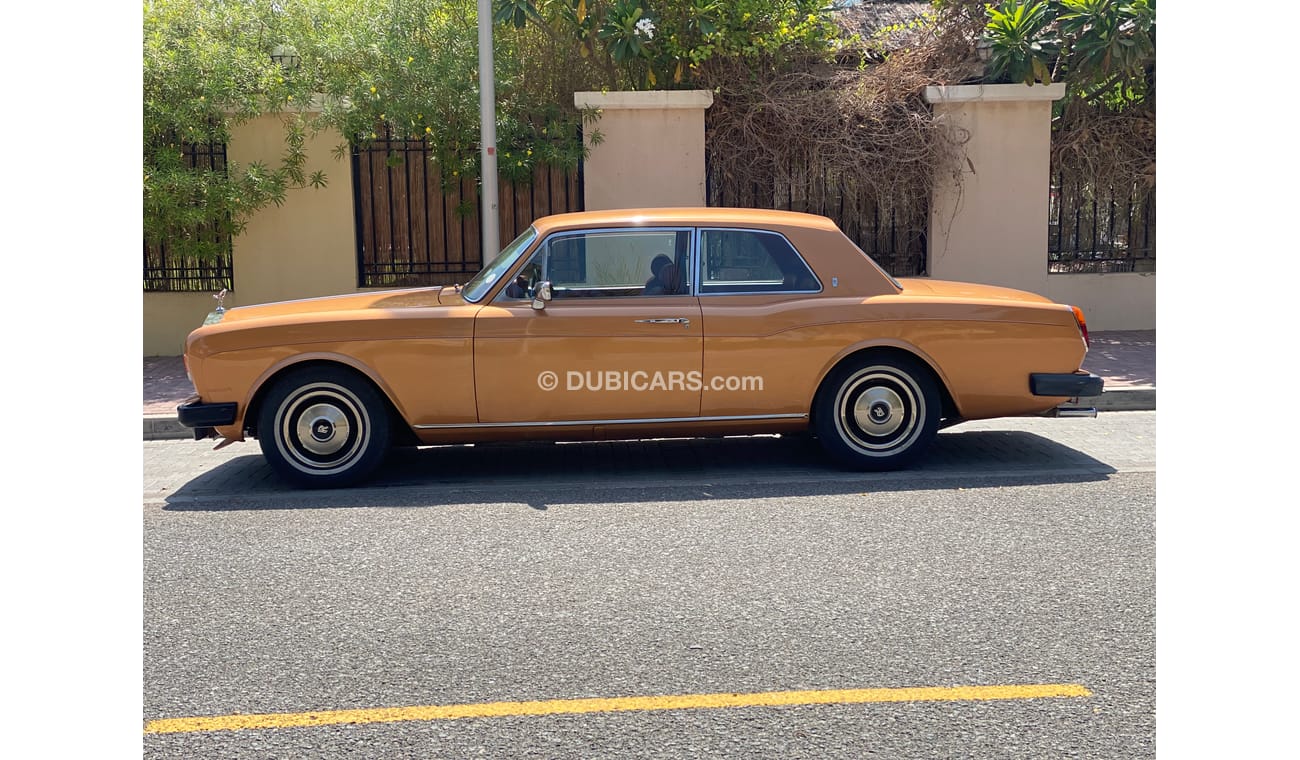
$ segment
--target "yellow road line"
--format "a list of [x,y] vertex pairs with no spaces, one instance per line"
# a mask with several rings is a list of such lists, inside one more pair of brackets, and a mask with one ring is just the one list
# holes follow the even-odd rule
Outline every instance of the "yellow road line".
[[319,711],[293,713],[245,714],[152,720],[144,727],[145,734],[220,731],[413,721],[451,720],[455,719],[654,710],[707,709],[743,707],[892,702],[1016,700],[1092,696],[1087,688],[1078,684],[1029,684],[944,687],[921,687],[702,694],[478,703]]

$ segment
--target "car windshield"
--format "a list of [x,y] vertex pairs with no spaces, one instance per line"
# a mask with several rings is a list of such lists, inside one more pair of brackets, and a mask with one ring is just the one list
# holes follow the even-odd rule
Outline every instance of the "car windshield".
[[528,248],[538,235],[532,226],[507,246],[485,267],[465,285],[462,295],[469,302],[478,302],[505,271],[509,270],[521,253]]

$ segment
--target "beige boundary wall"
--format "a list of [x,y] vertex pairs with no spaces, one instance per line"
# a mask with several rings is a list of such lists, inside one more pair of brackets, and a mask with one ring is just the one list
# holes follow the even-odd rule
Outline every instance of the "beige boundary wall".
[[[1051,102],[1063,96],[1063,85],[976,85],[928,88],[926,94],[940,118],[969,135],[960,186],[953,182],[951,171],[940,168],[932,202],[929,235],[929,273],[935,278],[973,281],[1025,289],[1084,309],[1092,330],[1155,329],[1155,273],[1048,274],[1046,257]],[[225,304],[234,306],[358,291],[352,177],[347,157],[335,158],[332,150],[344,140],[337,133],[324,133],[306,139],[307,173],[324,170],[328,187],[290,190],[282,207],[269,206],[254,216],[234,242],[235,287]],[[705,205],[704,112],[713,103],[711,91],[654,91],[648,92],[575,93],[575,106],[601,110],[597,127],[604,137],[584,165],[586,209]],[[209,293],[144,293],[144,355],[178,355],[184,339],[215,303]],[[228,146],[229,161],[277,163],[284,150],[282,116],[266,115],[235,128]]]
[[586,210],[650,207],[688,207],[705,205],[705,145],[704,112],[714,102],[711,91],[645,91],[641,92],[579,92],[574,95],[575,106],[580,109],[600,109],[597,127],[603,138],[600,144],[592,147],[584,166],[584,201]]
[[[212,294],[205,292],[144,292],[143,297],[143,356],[176,356],[183,353],[185,339],[189,332],[202,324],[206,315],[217,306]],[[228,295],[225,301],[227,307],[237,305],[233,297]]]
[[[284,206],[269,205],[254,215],[233,242],[234,290],[226,297],[226,307],[353,292],[357,291],[356,243],[351,168],[347,156],[335,159],[333,150],[345,140],[336,132],[325,132],[305,139],[306,176],[318,170],[325,172],[327,187],[288,190]],[[144,293],[144,355],[179,355],[184,339],[216,304],[210,293]],[[256,161],[276,166],[285,150],[283,116],[265,115],[233,128],[227,148],[228,161],[245,166]]]
[[1155,273],[1089,274],[1049,274],[1047,263],[1051,103],[1064,96],[1064,84],[1049,85],[969,85],[927,88],[926,96],[938,117],[968,137],[959,184],[948,167],[937,167],[936,187],[932,198],[929,237],[929,274],[936,279],[973,281],[1028,290],[1084,309],[1091,330],[1155,329]]
[[1056,301],[1080,307],[1085,313],[1090,331],[1109,330],[1144,330],[1156,328],[1156,277],[1154,272],[1145,273],[1073,274],[1049,274],[1042,294]]

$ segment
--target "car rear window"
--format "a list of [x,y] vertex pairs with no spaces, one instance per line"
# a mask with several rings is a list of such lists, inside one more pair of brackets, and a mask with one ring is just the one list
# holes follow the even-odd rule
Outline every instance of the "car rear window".
[[821,283],[786,238],[778,233],[756,230],[726,229],[705,229],[701,231],[702,267],[700,294],[787,292],[819,292]]

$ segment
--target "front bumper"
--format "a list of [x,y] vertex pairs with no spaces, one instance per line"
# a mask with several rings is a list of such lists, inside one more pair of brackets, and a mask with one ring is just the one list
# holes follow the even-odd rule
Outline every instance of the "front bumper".
[[212,428],[234,424],[237,411],[237,404],[233,402],[219,403],[203,403],[196,394],[177,407],[178,422],[183,426],[195,429],[195,439],[210,437],[214,432]]
[[1094,374],[1081,371],[1073,373],[1031,373],[1029,377],[1030,390],[1033,395],[1040,396],[1068,397],[1073,398],[1098,396],[1102,394],[1104,383],[1102,378]]

